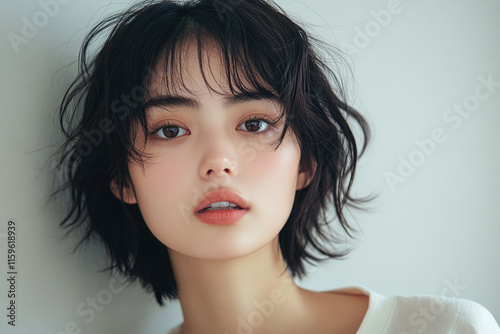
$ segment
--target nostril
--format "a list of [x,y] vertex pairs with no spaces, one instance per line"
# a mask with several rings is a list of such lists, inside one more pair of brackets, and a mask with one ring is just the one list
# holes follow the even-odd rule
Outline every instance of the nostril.
[[[224,170],[223,168],[223,173],[229,174],[233,174],[232,173],[230,168],[225,168]],[[210,169],[207,171],[207,175],[210,175],[215,173],[216,172],[212,169]]]

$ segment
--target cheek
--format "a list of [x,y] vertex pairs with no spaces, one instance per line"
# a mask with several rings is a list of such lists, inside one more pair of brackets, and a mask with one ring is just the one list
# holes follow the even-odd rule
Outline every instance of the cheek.
[[300,150],[298,144],[291,140],[289,136],[286,136],[277,150],[271,149],[267,145],[267,148],[262,150],[256,154],[255,162],[250,164],[254,174],[255,180],[261,179],[265,179],[265,182],[270,182],[269,186],[277,185],[278,183],[282,186],[293,183],[294,191],[296,182],[300,157]]
[[245,170],[249,171],[245,181],[246,185],[253,185],[251,189],[253,197],[259,200],[260,206],[268,211],[272,209],[274,213],[282,215],[284,214],[288,215],[292,207],[295,195],[300,157],[300,150],[297,144],[289,140],[283,142],[277,150],[268,150],[259,152],[253,161],[249,162]]
[[[175,217],[180,216],[181,202],[179,194],[186,186],[186,179],[189,172],[185,165],[180,161],[173,160],[170,162],[163,160],[157,160],[146,165],[144,172],[139,166],[135,165],[129,167],[130,174],[136,192],[137,200],[141,213],[146,223],[153,234],[165,228],[165,224],[174,221]],[[184,203],[187,205],[192,205],[192,203]]]

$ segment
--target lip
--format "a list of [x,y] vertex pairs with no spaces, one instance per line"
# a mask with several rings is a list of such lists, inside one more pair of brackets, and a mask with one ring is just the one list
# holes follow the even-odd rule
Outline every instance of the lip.
[[237,222],[245,216],[249,209],[223,209],[221,210],[213,210],[207,211],[200,213],[198,212],[194,214],[199,220],[207,224],[214,225],[229,225],[233,224]]
[[209,205],[216,202],[222,201],[226,201],[231,202],[237,205],[243,209],[248,209],[248,205],[246,201],[235,191],[230,189],[222,189],[218,188],[220,189],[213,190],[207,193],[200,201],[194,210],[196,214],[197,213],[202,210]]
[[[235,223],[239,220],[248,212],[249,208],[247,203],[236,191],[229,189],[217,189],[209,192],[203,197],[195,208],[194,211],[195,216],[202,221],[208,224],[217,225],[226,225]],[[201,212],[206,206],[219,201],[226,201],[231,202],[239,206],[242,209],[228,209],[212,210]]]

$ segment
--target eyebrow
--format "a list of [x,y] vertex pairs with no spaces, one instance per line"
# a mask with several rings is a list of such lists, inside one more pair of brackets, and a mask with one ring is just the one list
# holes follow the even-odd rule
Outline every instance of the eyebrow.
[[[187,97],[175,95],[161,95],[150,99],[142,106],[145,111],[154,107],[180,107],[178,106],[190,107],[198,109],[200,107],[200,103],[195,99]],[[274,94],[270,92],[256,92],[244,92],[226,96],[224,98],[224,106],[226,107],[251,101],[266,100],[278,101],[278,97]]]

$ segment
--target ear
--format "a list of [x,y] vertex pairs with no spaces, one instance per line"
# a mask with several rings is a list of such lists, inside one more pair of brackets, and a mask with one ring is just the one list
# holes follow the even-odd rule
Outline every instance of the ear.
[[110,184],[110,189],[114,196],[120,200],[128,204],[137,204],[137,201],[133,187],[127,186],[128,187],[123,187],[123,198],[121,197],[120,190],[119,186],[116,184],[116,180],[114,179],[113,179]]
[[302,159],[301,159],[297,181],[296,190],[300,190],[308,186],[312,180],[316,172],[316,168],[317,164],[315,159],[311,157],[310,168],[303,165],[305,165]]

